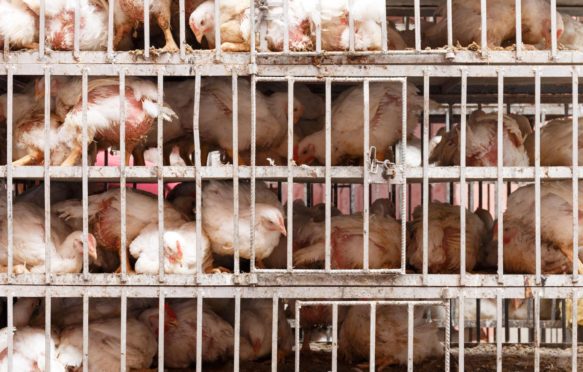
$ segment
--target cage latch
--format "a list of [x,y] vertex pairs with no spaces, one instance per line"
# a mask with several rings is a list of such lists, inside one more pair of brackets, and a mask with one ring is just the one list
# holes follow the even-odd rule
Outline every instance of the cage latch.
[[379,170],[383,178],[387,180],[394,179],[396,176],[396,164],[395,164],[389,160],[381,160],[383,161],[377,159],[377,150],[375,146],[371,146],[369,151],[370,157],[369,161],[370,165],[369,172],[376,175],[379,174]]

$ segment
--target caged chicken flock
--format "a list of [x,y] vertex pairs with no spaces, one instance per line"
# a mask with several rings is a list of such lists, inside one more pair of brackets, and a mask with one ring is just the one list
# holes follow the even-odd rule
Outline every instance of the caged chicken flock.
[[[227,275],[233,271],[302,269],[325,270],[328,241],[330,270],[365,269],[364,244],[368,236],[368,269],[401,269],[404,257],[408,272],[423,272],[424,222],[428,224],[428,272],[436,274],[497,272],[498,228],[502,228],[504,273],[535,274],[533,257],[536,243],[534,185],[523,184],[509,195],[501,224],[485,209],[472,210],[430,199],[426,222],[421,205],[414,209],[403,231],[401,214],[389,198],[372,198],[366,234],[363,212],[331,207],[328,227],[325,205],[308,205],[301,196],[283,203],[271,182],[204,180],[199,196],[195,183],[183,182],[162,193],[163,201],[153,193],[132,188],[122,189],[91,183],[85,212],[78,184],[51,182],[50,211],[46,211],[42,183],[14,197],[12,225],[6,220],[7,193],[0,194],[0,270],[18,276],[50,273],[60,275],[83,273],[86,252],[91,273],[141,275]],[[123,84],[116,78],[92,77],[87,80],[87,101],[83,97],[83,81],[78,77],[62,76],[27,81],[12,97],[12,162],[15,167],[51,165],[60,166],[98,165],[99,156],[124,148],[119,161],[127,166],[192,166],[219,153],[222,161],[244,165],[296,165],[310,170],[329,161],[332,166],[364,165],[364,87],[340,85],[331,101],[330,146],[327,150],[325,103],[318,85],[295,83],[293,98],[278,86],[258,86],[254,99],[249,79],[202,78],[199,102],[195,102],[195,79],[166,80],[162,98],[153,79],[127,76]],[[333,1],[289,0],[288,20],[284,23],[282,3],[270,0],[253,18],[249,0],[221,0],[218,21],[213,0],[186,0],[186,18],[195,48],[219,48],[225,52],[249,52],[253,39],[275,53],[285,50],[285,38],[291,51],[314,51],[318,38],[324,51],[381,51],[383,3],[375,0]],[[224,363],[234,358],[236,325],[233,299],[204,299],[201,324],[197,324],[197,299],[167,299],[162,324],[157,300],[131,298],[127,305],[126,368],[143,371],[156,366],[159,337],[164,337],[164,361],[167,368],[185,369],[197,363],[196,344],[201,342],[203,363]],[[512,167],[524,167],[536,164],[534,124],[525,116],[506,112],[498,126],[498,112],[479,108],[468,115],[465,130],[465,159],[461,159],[461,123],[442,129],[430,140],[429,166]],[[401,162],[401,138],[407,137],[406,166],[422,166],[421,141],[417,132],[425,102],[415,84],[370,83],[369,96],[369,142],[378,161]],[[583,213],[583,186],[579,184],[579,205],[573,206],[571,180],[547,182],[541,184],[541,269],[543,274],[570,273],[575,260],[583,275],[583,252],[573,255],[573,209]],[[46,46],[55,51],[73,51],[76,5],[80,21],[79,50],[87,51],[107,50],[109,2],[105,0],[46,0]],[[281,301],[275,310],[270,300],[242,300],[240,304],[239,356],[242,361],[268,360],[272,353],[273,315],[277,311],[277,361],[284,362],[293,351],[293,301]],[[58,298],[51,301],[51,371],[70,371],[83,367],[83,302],[77,298]],[[13,363],[15,370],[45,371],[45,299],[19,297],[14,304]],[[112,371],[120,369],[120,301],[91,297],[89,371]],[[15,50],[38,48],[40,0],[0,0],[0,45]],[[378,306],[376,318],[376,363],[379,368],[407,364],[407,307],[395,305]],[[338,354],[345,362],[365,369],[370,355],[370,311],[365,305],[343,306],[338,311]],[[572,118],[551,119],[540,127],[540,166],[572,166]],[[139,45],[135,35],[143,31],[144,16],[143,1],[117,0],[113,12],[113,50],[131,50]],[[522,1],[523,41],[531,48],[550,48],[550,6],[545,0]],[[152,36],[161,53],[177,53],[176,4],[169,0],[150,0]],[[427,319],[430,306],[415,307],[414,363],[442,357],[445,349],[439,327]],[[488,1],[488,48],[504,48],[516,38],[514,1]],[[463,48],[479,42],[480,0],[453,1],[454,41]],[[301,306],[302,352],[309,352],[318,330],[332,326],[332,307],[327,305]],[[565,48],[583,50],[583,25],[567,15],[557,14],[557,41]],[[435,22],[425,25],[421,33],[423,47],[439,48],[447,45],[447,19],[445,9],[439,8]],[[388,50],[414,48],[407,34],[388,22]],[[0,370],[8,369],[6,335],[13,330],[0,329]],[[252,35],[251,18],[267,20],[264,35]],[[0,96],[0,123],[8,126],[7,94]],[[526,317],[523,302],[511,309],[517,317]],[[502,130],[503,158],[498,160],[498,129]],[[579,156],[583,147],[583,118],[579,122]],[[465,244],[465,267],[460,267],[462,240]],[[232,80],[238,84],[237,102],[233,102]],[[349,36],[349,18],[353,20],[354,44]],[[197,125],[193,126],[194,107],[200,107]],[[44,101],[50,102],[50,117],[45,117]],[[235,143],[232,124],[235,118],[238,124]],[[88,223],[87,235],[82,230],[85,215]],[[125,231],[120,227],[125,208]],[[465,232],[459,216],[465,214]],[[583,232],[579,229],[579,243],[583,245]],[[197,195],[202,200],[197,216]],[[429,100],[430,110],[440,106]],[[293,211],[288,222],[288,203]],[[194,145],[197,132],[201,143]]]

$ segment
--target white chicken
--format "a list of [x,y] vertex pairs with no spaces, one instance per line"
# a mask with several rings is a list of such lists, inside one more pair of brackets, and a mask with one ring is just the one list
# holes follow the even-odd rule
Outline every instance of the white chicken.
[[19,48],[35,49],[38,48],[38,16],[22,1],[4,0],[0,0],[0,46],[4,48],[4,43],[8,42],[12,47]]
[[[169,312],[175,318],[165,326],[164,335],[164,360],[166,368],[187,368],[196,362],[197,326],[197,305],[196,300],[178,300],[167,303],[165,322],[168,318]],[[216,314],[207,306],[203,306],[202,331],[202,357],[204,362],[213,362],[223,360],[232,356],[234,344],[234,331],[231,325]],[[140,320],[146,324],[154,335],[158,337],[159,315],[158,307],[144,311],[140,316]]]
[[[140,0],[119,0],[115,2],[115,24],[116,28],[114,40],[114,46],[117,47],[121,42],[126,34],[130,33],[134,28],[136,24],[144,22],[144,2]],[[171,31],[171,0],[149,0],[149,12],[150,16],[156,19],[158,25],[164,34],[165,40],[165,44],[161,51],[168,52],[177,52],[179,49],[175,41]]]
[[[430,273],[454,273],[459,271],[460,267],[460,207],[444,203],[433,202],[429,205],[428,248],[428,269]],[[466,271],[472,271],[476,263],[481,246],[489,242],[490,232],[490,221],[484,221],[482,213],[472,213],[466,209]],[[407,253],[409,264],[419,270],[423,268],[423,214],[422,207],[418,206],[414,211],[411,227],[411,237],[408,247]]]
[[[347,216],[336,216],[331,219],[331,268],[336,269],[352,269],[363,268],[363,232],[364,222],[361,214]],[[393,268],[400,268],[401,256],[401,226],[396,220],[389,216],[385,217],[376,215],[370,215],[369,224],[369,265],[370,269]],[[316,263],[323,264],[325,257],[325,222],[311,222],[302,226],[298,237],[294,237],[294,242],[298,247],[294,254],[294,267],[304,267]],[[307,237],[307,241],[298,240]]]
[[[363,91],[361,85],[349,89],[342,93],[335,101],[332,108],[332,141],[331,145],[332,165],[340,165],[345,158],[357,158],[362,159],[363,153],[364,129],[363,106]],[[400,84],[388,83],[378,83],[370,85],[370,119],[369,123],[370,133],[370,145],[376,147],[378,159],[385,159],[385,152],[401,138],[402,126],[402,92]],[[325,164],[325,131],[321,130],[310,135],[301,140],[298,147],[298,161],[303,164],[308,164],[317,159],[320,164]],[[410,83],[407,90],[407,132],[411,133],[418,122],[418,115],[423,107],[423,99],[417,95],[417,89]]]
[[[408,352],[408,312],[406,306],[390,305],[377,306],[376,317],[376,330],[375,355],[376,365],[379,370],[391,365],[402,365],[407,364]],[[340,329],[338,349],[339,355],[348,363],[367,362],[370,355],[370,306],[356,305],[350,307]],[[413,363],[419,363],[431,358],[436,358],[442,356],[444,351],[439,329],[435,323],[429,323],[422,318],[426,308],[422,306],[415,306],[414,310],[413,355]]]
[[[17,371],[38,371],[40,372],[49,371],[45,364],[46,360],[45,351],[45,330],[31,327],[24,327],[15,330],[13,337],[13,351],[12,370]],[[0,371],[8,371],[8,346],[7,344],[9,328],[3,328],[0,332]],[[55,340],[51,337],[49,346],[51,358],[50,365],[50,371],[59,372],[66,372],[65,366],[56,358],[55,344]]]
[[[45,272],[45,216],[44,209],[40,208],[33,204],[23,202],[13,204],[13,262],[15,268],[27,270],[34,272]],[[51,264],[51,273],[79,273],[82,268],[83,254],[82,231],[73,231],[54,214],[51,219],[51,238],[49,245]],[[0,263],[4,266],[8,265],[7,248],[7,242],[8,226],[4,215],[0,219]],[[89,233],[88,238],[88,255],[95,259],[97,256],[95,238]]]
[[[211,181],[203,187],[202,221],[203,227],[211,242],[212,249],[216,254],[234,256],[233,208],[234,200],[232,182]],[[281,234],[286,235],[286,230],[282,208],[275,194],[269,190],[263,182],[256,182],[256,203],[255,208],[256,216],[254,230],[254,248],[258,267],[264,266],[260,261],[269,256],[278,244]],[[240,182],[239,187],[239,247],[240,257],[250,260],[251,254],[250,238],[251,208],[250,184]]]
[[[466,129],[466,165],[471,166],[497,166],[497,133],[498,113],[487,114],[479,110],[473,112],[469,117]],[[503,166],[528,166],[528,155],[525,148],[525,139],[531,131],[527,118],[519,115],[503,115]],[[444,134],[442,139],[431,152],[429,161],[439,166],[460,165],[460,146],[459,142],[460,132],[460,126],[456,125],[453,130]]]
[[[105,0],[81,0],[79,3],[79,25],[80,29],[79,40],[79,50],[88,51],[105,50],[107,46],[108,12],[109,3]],[[74,50],[74,45],[75,11],[77,4],[77,0],[64,0],[62,8],[55,14],[50,17],[46,20],[46,33],[47,43],[49,47],[55,50]]]
[[[572,186],[570,181],[556,181],[541,183],[541,272],[545,274],[568,273],[572,271],[573,254],[572,243],[572,224],[573,216],[572,193]],[[507,209],[504,214],[503,226],[504,252],[504,271],[508,273],[535,274],[536,270],[535,251],[535,224],[533,211],[535,210],[535,186],[531,184],[518,189],[511,194],[508,200]],[[579,273],[583,273],[583,264],[578,256],[579,262]],[[578,195],[582,197],[583,185],[579,185]],[[579,232],[579,243],[583,242],[583,232]],[[578,208],[580,216],[583,204],[580,200]],[[493,232],[493,237],[497,238],[497,225]]]
[[[120,224],[121,214],[120,193],[119,189],[111,189],[103,193],[89,196],[88,216],[90,224],[90,230],[94,236],[100,248],[118,253],[121,261],[121,249],[127,249],[127,247],[121,247],[121,233]],[[126,194],[126,240],[128,247],[140,234],[148,232],[152,225],[157,226],[158,218],[158,200],[149,194],[127,189]],[[82,219],[82,204],[80,200],[68,200],[53,206],[53,210],[63,219],[73,226],[80,226]],[[188,221],[174,208],[170,203],[164,203],[164,226],[180,226]],[[185,256],[179,253],[178,245],[172,244],[165,248],[165,254],[168,259],[172,258],[181,263]],[[131,270],[129,260],[125,263],[127,270]],[[156,245],[151,249],[158,250]],[[156,257],[155,264],[159,261]],[[129,259],[129,253],[125,257]]]
[[[241,305],[241,343],[240,356],[242,360],[257,360],[271,354],[272,346],[272,318],[273,314],[272,305],[272,300],[267,299],[243,299]],[[278,343],[278,360],[283,360],[292,350],[294,339],[291,328],[284,314],[282,305],[280,305],[278,320],[278,331],[277,335]]]
[[564,23],[564,31],[559,40],[559,43],[568,49],[575,50],[583,51],[583,25],[580,21],[573,19],[570,15],[566,14],[562,14],[562,19]]
[[[570,166],[573,164],[572,153],[572,119],[569,118],[551,120],[542,126],[540,130],[540,162],[541,166]],[[533,132],[526,138],[525,145],[530,161],[531,166],[535,166],[535,157],[534,150],[535,134]],[[578,156],[579,162],[583,161],[583,117],[578,122],[578,139],[579,147]]]
[[[164,226],[165,231],[163,236],[164,244],[164,271],[168,274],[189,274],[196,273],[197,268],[196,233],[196,222],[188,222],[181,225],[172,226]],[[156,222],[145,227],[129,246],[129,252],[136,259],[135,268],[136,273],[156,274],[159,272],[158,227]],[[213,260],[209,241],[204,231],[202,231],[202,268],[204,272],[213,272]]]
[[[159,108],[157,103],[158,95],[156,85],[150,81],[134,78],[127,78],[125,82],[125,109],[126,149],[125,160],[128,165],[130,156],[135,146],[141,142],[150,129],[155,120],[160,115],[167,121],[177,114],[167,107]],[[108,145],[119,146],[120,138],[120,102],[119,81],[115,79],[91,79],[88,84],[87,124],[89,144],[95,139],[104,147]],[[82,144],[83,111],[82,106],[82,83],[80,79],[74,78],[59,77],[51,79],[51,94],[55,96],[55,112],[64,121],[58,130],[58,142],[69,147],[69,155],[61,165],[73,165],[81,158]],[[37,94],[42,94],[39,90],[45,84],[42,79],[37,88]]]
[[[200,132],[201,140],[207,144],[215,144],[226,150],[231,158],[233,154],[232,119],[233,111],[231,83],[229,79],[219,78],[211,78],[204,81],[201,90],[200,107],[209,108],[200,111]],[[280,145],[287,132],[287,93],[279,92],[267,96],[257,91],[256,96],[256,145],[257,149],[268,148]],[[238,104],[238,147],[241,152],[251,149],[251,85],[246,79],[238,79],[238,86],[239,99]],[[296,99],[294,105],[294,123],[298,122],[303,112],[302,104]]]
[[[121,320],[117,318],[90,322],[89,327],[89,371],[116,371],[120,369],[121,329]],[[128,370],[149,368],[157,351],[157,343],[155,337],[147,326],[135,318],[128,318],[126,325],[126,366]],[[78,325],[65,328],[60,335],[60,341],[56,351],[56,357],[66,367],[75,369],[82,366],[83,358],[83,327]]]
[[[551,43],[551,10],[549,2],[544,0],[525,0],[522,4],[522,43],[533,45],[544,42],[548,50]],[[458,43],[465,47],[473,43],[481,44],[481,0],[453,0],[452,7],[453,40],[454,44]],[[487,2],[487,42],[489,48],[501,47],[506,42],[514,39],[516,35],[515,23],[515,2],[504,0],[492,0]],[[444,5],[438,9],[436,15],[443,17],[424,32],[424,40],[431,48],[439,48],[447,45],[447,15],[446,6]],[[559,40],[565,28],[561,15],[557,11],[557,40]]]

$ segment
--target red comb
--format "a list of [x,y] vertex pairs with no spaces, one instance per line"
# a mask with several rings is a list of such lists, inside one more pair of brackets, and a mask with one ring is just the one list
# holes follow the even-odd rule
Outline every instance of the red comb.
[[176,319],[176,314],[173,309],[172,309],[168,303],[165,303],[165,310],[167,315],[171,318]]

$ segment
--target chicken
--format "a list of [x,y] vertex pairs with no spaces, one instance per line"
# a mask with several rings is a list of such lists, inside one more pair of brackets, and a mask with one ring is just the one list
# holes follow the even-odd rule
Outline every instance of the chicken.
[[[114,40],[114,46],[117,47],[123,39],[125,35],[131,32],[137,23],[144,23],[144,2],[140,0],[119,0],[115,2],[115,24],[116,28]],[[155,18],[159,27],[163,31],[165,39],[165,44],[161,51],[166,52],[177,52],[179,49],[171,32],[171,0],[149,0],[149,7],[150,16]]]
[[[203,187],[202,202],[202,225],[210,240],[213,252],[220,255],[234,256],[233,205],[233,183],[226,181],[211,181]],[[286,230],[282,208],[275,194],[270,191],[264,183],[258,181],[256,185],[255,208],[254,249],[258,267],[264,266],[260,261],[269,256],[278,244],[281,234],[286,235]],[[251,199],[250,184],[241,182],[239,186],[239,247],[240,257],[247,259],[251,258],[250,235],[251,212],[250,207]]]
[[4,43],[8,42],[11,47],[19,48],[38,49],[38,15],[22,1],[18,0],[0,0],[0,46],[4,48]]
[[[170,311],[174,314],[174,319],[164,328],[164,360],[166,368],[188,368],[196,362],[197,326],[197,305],[196,300],[175,300],[167,304],[165,321]],[[226,359],[232,356],[234,345],[234,332],[232,326],[216,314],[207,306],[203,306],[202,328],[202,362],[214,362]],[[148,326],[153,334],[157,337],[159,324],[157,307],[144,311],[139,318]]]
[[166,196],[166,200],[171,203],[174,207],[190,220],[195,220],[196,198],[196,182],[182,182],[174,187]]
[[[250,4],[249,0],[224,0],[220,2],[220,21],[221,49],[226,52],[245,52],[250,50]],[[190,16],[189,21],[189,25],[199,43],[202,43],[203,36],[207,41],[210,48],[215,48],[215,37],[214,0],[208,0],[198,6]]]
[[[24,328],[15,329],[13,337],[13,349],[12,370],[17,371],[37,371],[41,372],[48,371],[45,364],[46,360],[45,353],[45,330],[31,327],[22,327]],[[4,328],[0,330],[0,371],[8,371],[8,346],[7,344],[9,328]],[[55,357],[55,340],[51,337],[49,345],[51,358],[50,365],[50,371],[57,372],[66,372],[65,366]]]
[[[121,342],[120,338],[121,322],[118,318],[97,321],[89,323],[89,332],[90,346],[88,371],[115,371],[120,369],[120,354]],[[126,325],[126,366],[127,370],[149,368],[157,351],[157,343],[155,337],[147,326],[135,318],[128,318]],[[66,367],[75,369],[82,367],[83,357],[83,327],[79,325],[66,328],[61,332],[59,344],[56,351],[56,357]]]
[[[125,107],[126,151],[125,158],[128,165],[132,151],[143,139],[159,115],[168,121],[177,114],[167,107],[158,107],[157,101],[158,95],[156,85],[150,81],[134,78],[127,78],[125,82]],[[120,113],[119,80],[110,78],[90,79],[88,86],[87,124],[89,144],[95,139],[104,147],[108,145],[119,146],[120,134]],[[61,165],[74,165],[81,156],[83,116],[82,103],[82,84],[80,79],[62,77],[51,79],[51,94],[55,96],[55,110],[57,115],[62,118],[63,123],[58,130],[58,142],[69,147],[69,155]],[[37,93],[40,87],[45,85],[42,79],[37,88]]]
[[[332,108],[332,141],[331,145],[332,165],[341,165],[344,158],[358,158],[362,160],[364,135],[363,100],[362,86],[357,86],[347,90],[336,99]],[[369,123],[370,133],[370,145],[376,147],[378,159],[385,159],[385,152],[401,138],[402,120],[402,108],[401,85],[392,83],[372,83],[370,87],[370,119]],[[325,164],[325,131],[321,130],[310,135],[301,140],[298,147],[298,159],[300,163],[308,164],[317,159],[320,164]],[[407,131],[411,133],[418,122],[418,115],[423,107],[423,99],[417,95],[417,89],[410,84],[407,90],[408,94],[407,99]]]
[[[13,204],[13,262],[15,270],[30,270],[34,272],[45,272],[45,214],[43,209],[33,204],[23,202]],[[51,219],[51,239],[49,245],[51,264],[51,273],[77,273],[81,271],[83,262],[83,254],[82,231],[73,231],[54,214]],[[7,240],[8,226],[4,215],[0,219],[0,264],[4,266],[8,264]],[[95,259],[97,256],[95,238],[89,233],[88,238],[88,255]]]
[[[428,269],[430,273],[457,273],[460,269],[460,207],[443,203],[433,202],[429,205],[428,248]],[[473,271],[481,246],[488,243],[490,234],[489,225],[490,221],[483,221],[484,213],[473,213],[466,210],[466,271]],[[418,270],[422,270],[423,260],[423,208],[419,206],[414,210],[411,228],[411,237],[408,247],[407,254],[409,263]]]
[[[486,114],[481,111],[475,111],[470,115],[466,129],[466,165],[471,166],[497,166],[497,129],[498,117],[497,113]],[[528,155],[524,145],[525,139],[529,132],[528,119],[519,115],[503,115],[503,166],[528,166]],[[430,155],[429,161],[439,166],[460,165],[460,146],[459,142],[460,126],[456,125],[453,130],[445,134],[443,139],[435,146]]]
[[[481,0],[453,0],[452,7],[453,40],[454,44],[458,43],[465,47],[473,43],[481,44]],[[546,48],[550,48],[551,40],[551,9],[548,1],[542,0],[524,0],[522,4],[522,41],[526,44],[535,45],[541,42],[545,42]],[[504,0],[492,0],[487,2],[487,42],[489,48],[501,47],[504,43],[515,39],[516,34],[515,23],[515,2]],[[438,48],[447,45],[447,15],[446,6],[442,5],[437,11],[436,15],[443,17],[424,32],[424,39],[431,48]],[[565,28],[561,15],[557,11],[557,40],[559,40]]]
[[[356,269],[363,268],[363,232],[364,222],[361,214],[349,216],[336,216],[331,219],[331,268],[336,269]],[[391,217],[386,217],[374,215],[370,215],[369,224],[369,265],[370,269],[393,268],[400,268],[401,256],[401,228],[399,223]],[[298,247],[294,254],[294,267],[304,267],[318,262],[322,264],[325,259],[325,222],[318,223],[312,222],[305,225],[300,229],[309,231],[308,235],[300,232],[300,237],[294,237],[294,242]],[[301,241],[302,235],[307,235],[308,241]]]
[[[573,162],[572,155],[572,119],[568,118],[551,120],[540,128],[540,162],[541,166],[572,166]],[[531,166],[535,166],[535,157],[534,150],[535,134],[533,132],[526,138],[525,145],[530,161]],[[579,162],[583,161],[583,117],[578,122],[578,156]]]
[[[241,347],[240,354],[241,360],[257,360],[271,354],[272,346],[272,325],[273,305],[272,300],[267,299],[243,299],[241,305]],[[282,305],[280,305],[278,320],[278,331],[277,335],[278,343],[278,360],[282,360],[292,351],[294,340],[291,328],[284,314]]]
[[[417,167],[422,166],[422,143],[420,139],[412,135],[407,139],[407,142],[405,150],[406,162],[405,164],[409,167]],[[401,142],[398,142],[395,146],[395,156],[392,155],[392,148],[389,148],[389,159],[395,163],[399,163],[401,160]]]
[[[376,317],[376,327],[375,358],[377,369],[382,370],[389,365],[407,365],[408,349],[408,316],[407,307],[395,305],[377,306]],[[370,353],[370,307],[363,305],[355,305],[350,307],[339,332],[338,354],[349,364],[368,361]],[[427,310],[422,306],[415,306],[414,310],[413,357],[413,363],[419,363],[427,359],[441,357],[444,352],[439,330],[435,323],[428,323],[423,318],[423,313]]]
[[[79,42],[79,49],[83,51],[91,51],[106,50],[107,46],[108,12],[109,3],[105,0],[81,0],[79,3],[79,14],[80,18],[79,25],[80,29]],[[65,0],[63,6],[59,12],[50,17],[46,21],[47,29],[46,33],[47,43],[49,47],[55,50],[74,50],[75,11],[77,4],[77,0]]]
[[40,304],[41,299],[32,297],[19,297],[16,302],[13,306],[13,326],[18,329],[25,326],[32,325],[31,320],[34,313],[37,309]]
[[[121,247],[121,232],[120,225],[121,213],[120,194],[119,189],[111,189],[103,193],[90,196],[88,202],[88,214],[90,225],[90,230],[95,237],[100,248],[118,253],[121,261],[121,249],[127,249],[127,247]],[[139,236],[151,229],[151,225],[157,226],[158,218],[158,200],[149,194],[127,189],[126,194],[126,240],[128,247]],[[73,226],[80,226],[82,219],[82,205],[80,200],[68,200],[53,206],[53,210],[63,219]],[[168,203],[164,205],[164,226],[180,226],[188,221],[184,217]],[[173,257],[178,261],[182,260],[177,252],[170,252],[169,257]],[[126,268],[130,271],[129,261],[125,261]],[[172,244],[171,247],[178,248]],[[128,253],[126,259],[130,258]]]
[[573,18],[567,14],[562,14],[561,17],[564,23],[564,31],[561,36],[559,40],[560,44],[568,49],[575,50],[583,51],[583,24],[579,21]]
[[[24,118],[30,114],[30,112],[35,111],[39,106],[39,102],[35,99],[33,91],[26,91],[22,93],[14,93],[13,96],[12,114],[13,116],[13,127]],[[4,95],[0,95],[0,122],[5,122],[7,119],[7,104],[8,98],[7,94],[2,94]]]
[[[70,182],[65,182],[51,181],[50,188],[50,194],[49,198],[52,205],[72,198],[82,198],[82,188],[79,184]],[[14,199],[14,203],[18,203],[23,202],[35,204],[37,207],[44,208],[45,196],[44,184],[39,185],[28,189],[24,192],[17,195]]]
[[[572,223],[573,219],[572,190],[571,181],[556,181],[541,183],[541,273],[546,274],[572,273],[573,252],[572,245]],[[535,223],[534,219],[535,201],[535,186],[531,184],[518,189],[511,194],[508,200],[503,222],[504,256],[504,272],[509,273],[534,274],[536,270],[535,253]],[[579,273],[583,273],[583,264],[578,256],[579,262]],[[583,232],[579,232],[579,243],[583,242]],[[579,185],[578,194],[582,195],[583,185]],[[578,208],[580,212],[583,208],[581,199]],[[492,236],[497,238],[497,225]]]
[[[207,144],[216,144],[225,149],[232,159],[233,153],[232,120],[233,111],[231,86],[230,80],[222,78],[209,78],[204,81],[201,91],[200,107],[209,108],[200,111],[200,131],[201,141]],[[279,146],[287,133],[287,93],[279,92],[266,96],[257,91],[256,96],[256,145],[257,149]],[[238,104],[238,127],[239,151],[243,152],[251,149],[251,85],[247,80],[239,79],[238,84],[239,99]],[[303,110],[300,102],[296,99],[294,105],[294,124],[298,121],[302,114]]]
[[[166,274],[191,274],[196,273],[197,268],[196,233],[196,222],[188,222],[181,224],[164,226],[164,232],[163,236],[164,246],[164,270]],[[135,268],[136,273],[157,274],[159,271],[159,253],[158,244],[159,234],[157,222],[145,227],[135,239],[131,243],[129,247],[130,254],[136,259]],[[206,272],[213,272],[213,264],[212,253],[210,249],[210,244],[206,234],[202,230],[202,269]]]

